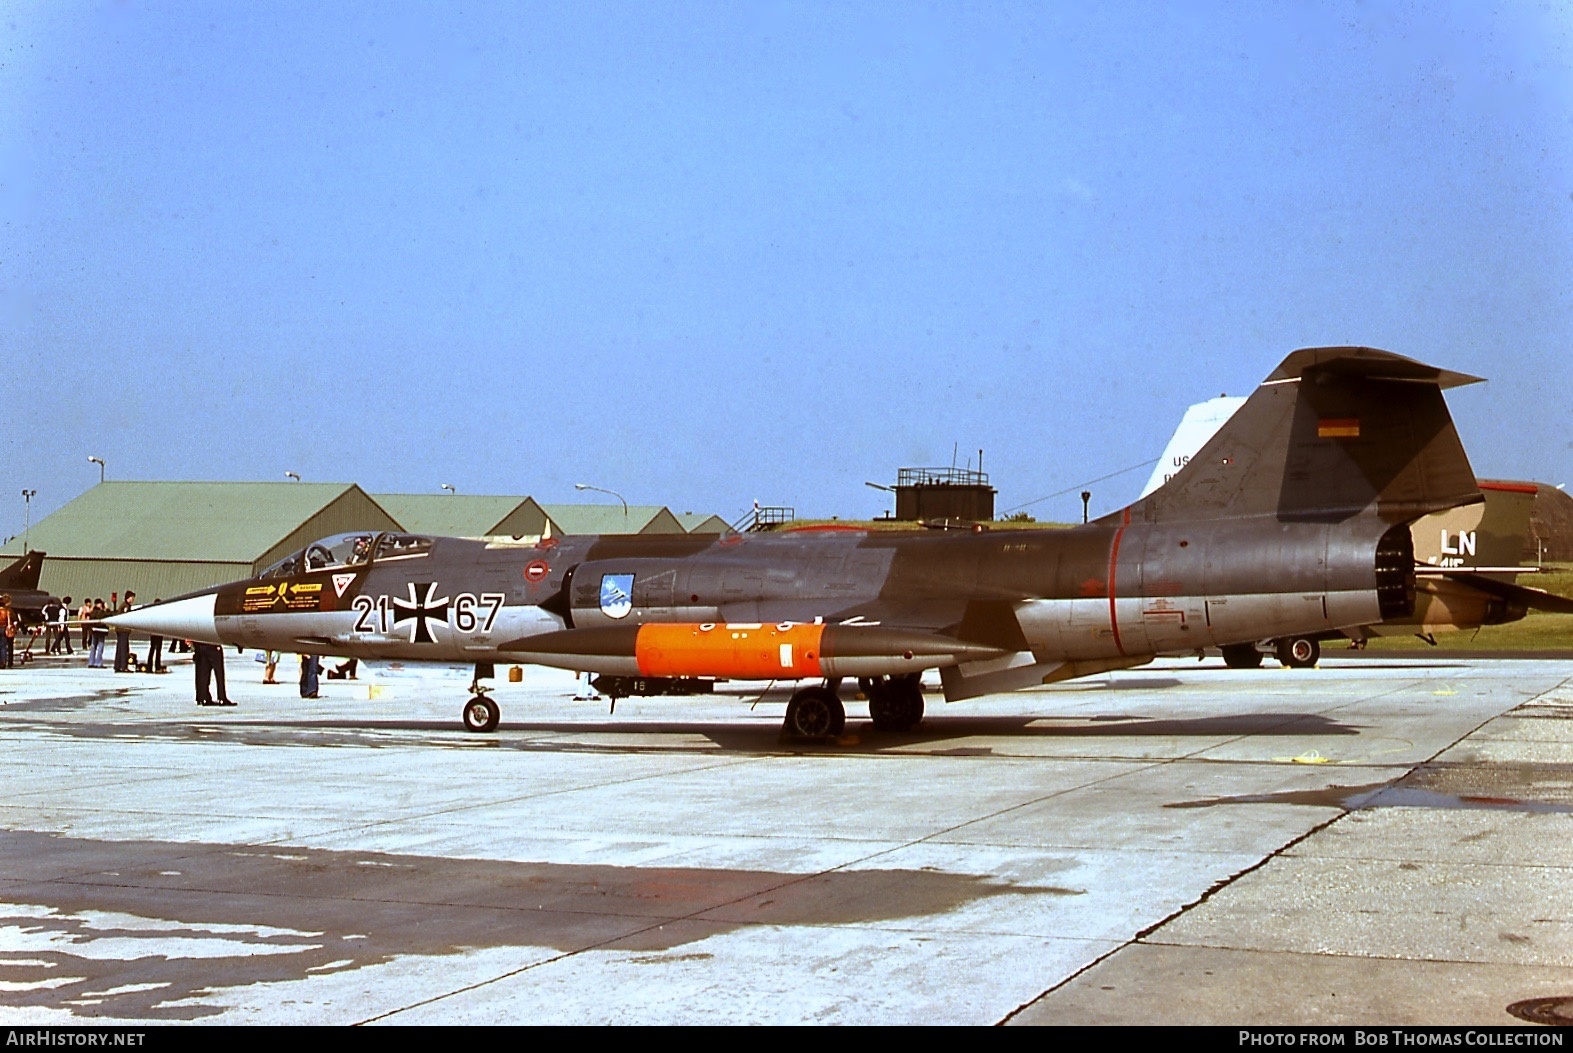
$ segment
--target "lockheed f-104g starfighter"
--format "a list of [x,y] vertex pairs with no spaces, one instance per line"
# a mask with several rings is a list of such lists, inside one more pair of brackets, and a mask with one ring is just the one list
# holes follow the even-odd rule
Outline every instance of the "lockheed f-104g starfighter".
[[1409,525],[1418,517],[1483,500],[1441,392],[1478,379],[1369,347],[1324,347],[1293,351],[1169,483],[1119,512],[1078,527],[1029,530],[901,533],[847,530],[692,536],[581,536],[474,539],[352,532],[314,543],[255,577],[116,616],[110,625],[216,643],[308,653],[476,665],[475,691],[462,710],[465,727],[482,733],[498,726],[499,710],[479,682],[496,662],[529,663],[617,676],[764,679],[799,683],[786,709],[785,732],[794,737],[835,736],[846,720],[837,688],[842,678],[858,678],[876,729],[909,730],[923,719],[922,672],[938,669],[946,700],[962,700],[1145,663],[1155,656],[1374,624],[1415,611],[1416,567]]

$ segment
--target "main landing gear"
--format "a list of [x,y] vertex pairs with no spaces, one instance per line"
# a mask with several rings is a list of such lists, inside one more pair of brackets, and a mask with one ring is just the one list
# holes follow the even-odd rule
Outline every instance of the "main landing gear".
[[1305,637],[1280,638],[1275,645],[1275,655],[1281,664],[1290,668],[1310,668],[1316,664],[1320,655],[1320,644],[1316,639]]
[[[859,678],[859,686],[868,701],[870,715],[875,729],[884,732],[908,732],[917,727],[925,714],[920,674],[895,677]],[[783,729],[784,736],[794,739],[818,739],[835,738],[842,734],[845,724],[845,709],[832,683],[801,688],[793,694],[788,704]]]
[[[1317,639],[1309,637],[1287,637],[1273,641],[1273,654],[1283,666],[1296,669],[1312,668],[1320,658],[1320,644]],[[1259,668],[1263,662],[1263,653],[1253,643],[1222,646],[1221,650],[1226,666],[1230,668]]]
[[786,737],[798,739],[821,739],[838,737],[844,729],[845,721],[844,706],[835,691],[830,686],[811,686],[798,689],[791,697],[786,710],[783,732]]
[[920,674],[910,674],[905,676],[893,677],[861,678],[858,683],[868,700],[870,716],[876,731],[907,732],[917,727],[925,714]]
[[1244,644],[1226,645],[1220,649],[1227,668],[1260,668],[1264,655],[1251,643]]
[[487,733],[495,731],[500,719],[500,709],[487,695],[491,688],[483,684],[481,680],[495,677],[495,669],[493,663],[476,663],[475,674],[469,689],[474,695],[463,707],[462,718],[465,730],[478,733]]

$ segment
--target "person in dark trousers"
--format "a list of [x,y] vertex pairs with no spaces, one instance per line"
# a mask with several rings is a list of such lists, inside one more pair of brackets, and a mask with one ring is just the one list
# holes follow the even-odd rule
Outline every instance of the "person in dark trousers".
[[[162,662],[163,642],[163,637],[158,635],[150,635],[148,656],[144,668],[146,672],[157,673],[166,671]],[[154,604],[162,603],[162,599],[156,598]]]
[[88,617],[88,629],[90,641],[88,649],[88,660],[87,664],[89,668],[104,668],[103,653],[109,629],[100,620],[109,614],[101,599],[95,600]]
[[[196,704],[204,706],[232,706],[236,704],[227,698],[223,650],[219,645],[204,643],[194,643]],[[214,699],[211,693],[211,681],[217,679],[218,700]]]
[[[130,647],[130,630],[117,628],[114,667],[116,673],[132,672],[134,660]],[[135,593],[128,590],[124,599],[116,609],[114,613],[126,613],[132,609]]]
[[58,631],[55,654],[73,655],[74,651],[72,647],[69,625],[71,610],[72,598],[68,596],[63,599],[57,614],[57,625]]
[[319,679],[322,668],[320,661],[317,656],[303,654],[298,656],[301,664],[300,681],[300,697],[307,699],[315,699],[319,697]]
[[165,672],[165,668],[162,662],[163,636],[153,635],[149,637],[149,649],[145,667],[146,672],[157,673]]
[[58,600],[50,599],[42,609],[42,615],[45,627],[45,655],[55,655],[57,648],[57,628],[60,605]]

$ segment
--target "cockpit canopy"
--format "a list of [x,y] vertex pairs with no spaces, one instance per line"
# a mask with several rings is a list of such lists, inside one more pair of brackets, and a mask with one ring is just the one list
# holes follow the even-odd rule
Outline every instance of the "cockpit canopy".
[[263,578],[280,577],[342,567],[355,567],[377,560],[425,556],[434,544],[431,538],[399,533],[348,532],[331,536],[311,543],[302,550],[280,560],[261,571],[258,576]]

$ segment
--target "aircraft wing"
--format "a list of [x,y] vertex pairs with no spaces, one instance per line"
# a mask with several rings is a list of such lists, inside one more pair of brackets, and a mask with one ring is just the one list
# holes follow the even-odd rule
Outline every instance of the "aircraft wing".
[[1497,597],[1524,608],[1562,614],[1573,614],[1573,599],[1561,596],[1541,590],[1515,584],[1474,572],[1462,571],[1458,572],[1445,572],[1439,575]]

